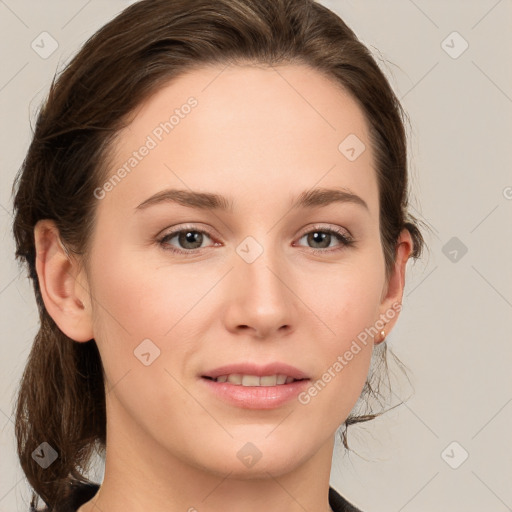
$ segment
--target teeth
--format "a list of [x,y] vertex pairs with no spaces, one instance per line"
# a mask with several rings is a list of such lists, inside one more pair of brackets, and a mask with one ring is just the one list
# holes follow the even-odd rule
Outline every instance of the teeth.
[[271,386],[287,384],[297,380],[282,374],[260,377],[252,375],[232,374],[220,376],[213,380],[220,382],[228,382],[235,385],[250,386]]
[[242,385],[242,375],[240,374],[229,374],[227,378],[227,382],[238,385]]
[[[263,376],[256,380],[259,380],[259,385],[262,386],[273,386],[277,385],[277,375],[272,375],[274,376]],[[245,376],[243,382],[245,383]],[[255,384],[258,385],[258,382]]]
[[247,375],[243,375],[241,379],[241,382],[242,386],[259,386],[260,384],[260,377],[256,376]]
[[286,375],[283,375],[279,374],[281,375],[277,375],[277,385],[280,385],[285,384],[286,380]]

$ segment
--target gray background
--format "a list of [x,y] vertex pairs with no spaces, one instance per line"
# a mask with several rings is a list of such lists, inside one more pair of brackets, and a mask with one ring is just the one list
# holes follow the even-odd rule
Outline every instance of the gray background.
[[[409,148],[411,181],[411,211],[431,227],[425,234],[430,249],[419,263],[409,265],[401,318],[387,341],[411,372],[414,391],[406,404],[371,422],[349,429],[349,442],[355,453],[334,452],[331,484],[366,512],[512,511],[512,458],[511,437],[512,415],[512,347],[509,327],[512,307],[512,238],[510,234],[512,215],[512,64],[512,0],[421,0],[365,1],[325,0],[324,4],[335,10],[371,49],[410,116]],[[2,336],[0,366],[0,512],[27,511],[28,487],[16,458],[12,413],[15,391],[39,322],[32,290],[13,257],[11,183],[28,147],[34,115],[54,75],[72,57],[84,41],[130,2],[118,0],[0,0],[0,43],[3,63],[0,70],[1,152],[0,232],[2,236],[0,259],[0,306]],[[59,44],[53,54],[44,59],[30,46],[45,30]],[[409,388],[396,387],[395,396],[405,398],[412,394]],[[100,460],[92,477],[101,479],[102,469]],[[46,39],[45,51],[51,50],[50,39]]]

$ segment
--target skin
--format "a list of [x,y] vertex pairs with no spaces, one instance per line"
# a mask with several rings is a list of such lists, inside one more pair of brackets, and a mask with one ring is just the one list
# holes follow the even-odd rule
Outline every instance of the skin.
[[[355,404],[367,377],[373,346],[383,340],[372,338],[306,406],[295,400],[271,410],[247,410],[228,405],[209,393],[199,378],[206,370],[238,361],[285,362],[305,371],[314,383],[349,348],[358,335],[402,301],[406,263],[412,249],[411,235],[404,229],[398,241],[395,268],[386,282],[379,228],[378,189],[366,121],[354,100],[326,77],[303,65],[203,67],[178,78],[147,100],[116,142],[114,161],[107,179],[140,147],[157,126],[192,96],[199,102],[159,144],[97,204],[97,217],[86,267],[62,249],[54,223],[45,219],[36,225],[37,270],[46,307],[62,331],[78,342],[96,339],[106,376],[107,434],[105,477],[99,493],[78,511],[106,511],[202,511],[329,511],[328,489],[335,434]],[[167,202],[137,211],[138,204],[167,187],[221,194],[234,201],[234,212],[205,211]],[[354,203],[337,203],[313,209],[290,210],[291,203],[302,191],[320,187],[344,187],[365,200],[368,210]],[[165,243],[185,253],[196,247],[175,237],[159,244],[158,237],[188,225],[208,231],[192,258],[165,250]],[[323,245],[304,235],[330,227],[348,232],[357,242],[345,247],[335,236]],[[367,146],[355,161],[350,161],[337,149],[341,141],[352,132]],[[160,355],[147,367],[134,355],[134,349],[147,337],[160,349]],[[252,264],[242,259],[235,249],[250,235],[264,250]],[[262,458],[250,468],[243,464],[236,454],[249,441],[259,449]],[[398,312],[385,326],[387,336],[398,319]]]

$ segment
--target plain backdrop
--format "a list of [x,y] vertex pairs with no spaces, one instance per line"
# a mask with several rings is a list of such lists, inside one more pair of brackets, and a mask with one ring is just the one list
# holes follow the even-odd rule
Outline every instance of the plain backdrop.
[[[512,306],[512,152],[512,2],[508,0],[391,0],[324,0],[324,4],[336,11],[369,47],[394,88],[410,118],[409,141],[411,212],[431,228],[424,232],[429,249],[419,263],[409,264],[401,316],[387,343],[409,368],[414,388],[394,388],[395,397],[409,398],[404,404],[374,421],[349,429],[350,455],[337,447],[333,459],[331,485],[366,512],[512,511],[512,450],[510,438],[512,423],[512,347],[510,329]],[[28,511],[29,488],[17,460],[12,417],[15,394],[38,323],[34,296],[27,278],[14,259],[11,184],[28,148],[35,113],[56,71],[60,71],[88,37],[131,2],[118,0],[0,0],[0,104],[1,114],[0,231],[2,238],[0,257],[0,309],[2,334],[0,368],[0,512]],[[42,55],[32,47],[43,36],[55,46],[52,55]],[[102,467],[99,459],[93,478],[101,479]]]

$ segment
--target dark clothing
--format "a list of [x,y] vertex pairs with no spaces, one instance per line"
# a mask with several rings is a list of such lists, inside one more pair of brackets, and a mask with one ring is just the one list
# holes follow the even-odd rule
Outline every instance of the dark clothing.
[[333,489],[332,487],[329,487],[329,504],[333,512],[363,512],[350,503]]
[[[76,512],[80,506],[91,499],[95,495],[99,488],[99,484],[90,484],[82,483],[73,486],[73,491],[69,498],[64,502],[60,503],[52,512]],[[333,511],[334,512],[362,512],[347,501],[331,487],[329,487],[329,504]],[[31,507],[29,512],[37,512],[35,508]],[[50,511],[46,508],[39,512],[48,512]]]

